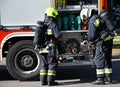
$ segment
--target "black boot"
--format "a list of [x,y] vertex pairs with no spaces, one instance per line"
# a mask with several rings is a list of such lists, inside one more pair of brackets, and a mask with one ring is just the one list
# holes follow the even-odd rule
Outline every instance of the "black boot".
[[100,85],[105,84],[104,79],[100,78],[96,78],[98,79],[93,82],[91,83],[95,85]]
[[41,80],[41,85],[47,85],[47,81],[42,82]]
[[58,82],[48,82],[48,86],[60,85],[58,83]]
[[112,79],[110,77],[106,77],[105,80],[105,84],[112,84]]

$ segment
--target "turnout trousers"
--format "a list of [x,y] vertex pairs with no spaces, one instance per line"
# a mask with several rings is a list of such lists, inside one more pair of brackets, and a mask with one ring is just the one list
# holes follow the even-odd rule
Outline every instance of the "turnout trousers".
[[57,62],[57,60],[55,56],[54,57],[50,57],[49,58],[48,53],[44,53],[40,54],[42,55],[41,59],[41,63],[40,74],[40,81],[43,82],[54,82],[56,74]]
[[112,64],[111,60],[112,56],[112,51],[113,39],[110,40],[102,42],[104,43],[100,45],[96,45],[95,56],[95,60],[96,70],[97,78],[104,78],[106,76],[111,78],[112,72]]

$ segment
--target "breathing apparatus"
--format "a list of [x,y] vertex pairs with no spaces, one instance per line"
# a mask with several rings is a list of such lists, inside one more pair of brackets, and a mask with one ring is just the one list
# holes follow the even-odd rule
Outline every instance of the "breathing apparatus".
[[109,18],[107,11],[103,11],[105,10],[101,11],[98,15],[98,19],[94,22],[96,23],[94,23],[97,28],[99,28],[97,27],[102,28],[100,27],[98,26],[102,26],[103,29],[100,29],[100,36],[99,39],[96,39],[102,41],[107,41],[114,38],[115,35],[117,35],[116,31],[115,33],[115,28],[112,22]]
[[108,30],[110,34],[114,36],[114,35],[118,34],[115,32],[115,28],[113,24],[109,18],[107,11],[104,10],[100,12],[99,16],[102,22],[105,22]]

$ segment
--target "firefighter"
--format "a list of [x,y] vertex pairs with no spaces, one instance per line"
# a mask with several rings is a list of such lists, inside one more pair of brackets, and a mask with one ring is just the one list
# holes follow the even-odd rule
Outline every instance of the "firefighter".
[[41,85],[50,85],[48,86],[58,85],[57,81],[56,83],[55,80],[56,73],[57,63],[57,59],[56,55],[57,49],[56,42],[57,44],[57,39],[59,38],[60,34],[56,24],[56,18],[58,14],[58,11],[54,8],[50,7],[46,9],[45,15],[44,22],[38,22],[38,26],[36,31],[35,34],[34,41],[34,45],[36,50],[38,49],[40,54],[42,55],[41,60],[40,76]]
[[115,29],[113,25],[108,16],[108,15],[107,11],[103,11],[105,10],[101,11],[99,15],[93,15],[89,21],[88,28],[88,39],[91,44],[95,45],[95,59],[96,71],[96,75],[97,79],[93,82],[91,83],[96,85],[101,84],[110,84],[112,81],[112,77],[111,79],[112,73],[112,64],[111,60],[112,56],[112,51],[113,39],[115,34],[114,31]]

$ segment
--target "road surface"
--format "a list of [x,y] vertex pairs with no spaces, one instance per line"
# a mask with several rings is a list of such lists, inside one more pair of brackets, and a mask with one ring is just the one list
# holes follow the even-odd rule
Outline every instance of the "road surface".
[[[114,59],[112,60],[113,66],[113,74],[112,79],[113,77],[114,84],[108,85],[92,85],[91,82],[95,80],[95,67],[90,66],[92,65],[81,66],[77,65],[78,66],[69,66],[59,67],[57,71],[57,76],[56,81],[60,83],[60,85],[58,86],[53,86],[56,87],[120,87],[120,59]],[[15,79],[11,77],[6,68],[5,62],[5,58],[4,61],[0,63],[0,87],[42,87],[39,80],[33,81],[20,81]],[[45,87],[47,87],[46,85]]]

